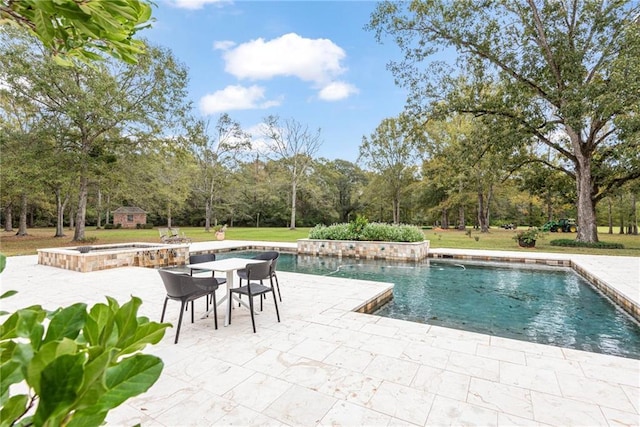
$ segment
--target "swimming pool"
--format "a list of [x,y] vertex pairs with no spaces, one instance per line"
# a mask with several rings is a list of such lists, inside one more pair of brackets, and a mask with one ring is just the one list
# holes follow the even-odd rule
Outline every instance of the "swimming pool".
[[[282,253],[278,265],[278,270],[302,273],[389,282],[395,283],[393,300],[373,314],[387,317],[418,322],[575,349],[640,359],[640,325],[598,292],[585,280],[569,268],[530,266],[519,264],[426,260],[420,263],[410,263],[370,260],[339,259],[332,257],[313,257]],[[229,254],[219,254],[220,258],[231,256],[251,257],[256,252],[236,252]]]

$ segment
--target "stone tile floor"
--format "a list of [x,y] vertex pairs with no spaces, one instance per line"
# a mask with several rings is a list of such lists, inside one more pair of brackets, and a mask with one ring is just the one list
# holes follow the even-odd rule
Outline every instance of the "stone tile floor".
[[[640,425],[640,361],[512,340],[497,337],[355,313],[351,310],[389,288],[390,284],[278,272],[283,300],[280,306],[282,323],[277,323],[272,300],[266,300],[265,310],[256,317],[257,334],[252,333],[249,315],[246,309],[235,309],[231,326],[223,327],[223,309],[219,314],[219,330],[214,330],[212,318],[183,323],[179,344],[173,345],[174,329],[169,329],[162,342],[145,350],[161,357],[166,365],[160,379],[148,392],[126,402],[108,415],[108,425],[179,426],[185,425],[398,426],[463,425]],[[103,302],[106,294],[124,302],[133,294],[143,299],[140,314],[159,320],[165,291],[156,270],[132,267],[86,273],[80,273],[38,265],[35,256],[11,257],[2,276],[2,291],[15,288],[20,293],[0,302],[6,311],[37,303],[51,309],[74,302]],[[640,258],[580,257],[581,261],[614,285],[624,286],[637,300],[640,286]],[[177,322],[178,304],[169,302],[166,321]],[[234,242],[211,243],[216,247],[232,247]],[[204,312],[204,301],[197,301],[195,310]],[[616,271],[619,265],[627,266],[623,271]]]

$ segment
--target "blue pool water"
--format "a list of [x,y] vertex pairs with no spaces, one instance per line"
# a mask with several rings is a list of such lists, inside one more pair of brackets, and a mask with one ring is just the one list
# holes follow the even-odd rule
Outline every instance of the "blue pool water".
[[[279,270],[300,273],[389,282],[395,283],[393,300],[377,311],[376,315],[552,345],[626,357],[640,359],[640,326],[629,316],[617,308],[577,274],[568,268],[529,267],[519,264],[497,264],[439,261],[430,260],[418,263],[313,257],[282,253],[278,265]],[[219,259],[233,256],[252,257],[256,252],[234,252],[219,255]]]

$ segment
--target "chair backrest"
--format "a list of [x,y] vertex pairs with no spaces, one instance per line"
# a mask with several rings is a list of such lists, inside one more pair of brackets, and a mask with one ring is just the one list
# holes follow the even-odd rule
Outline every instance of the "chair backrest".
[[189,258],[189,264],[194,264],[206,262],[215,261],[216,259],[216,255],[212,253],[206,253],[204,254],[198,254],[190,255]]
[[267,252],[262,252],[253,257],[254,259],[265,260],[270,260],[271,262],[271,271],[274,275],[277,267],[277,263],[280,253],[276,251],[265,251]]
[[246,265],[247,277],[248,281],[255,280],[259,280],[268,279],[271,275],[271,261],[264,261],[266,262],[255,263],[251,263]]
[[261,252],[254,256],[253,259],[262,260],[273,260],[278,258],[279,256],[279,252],[275,251],[268,251],[264,252]]
[[198,287],[194,284],[191,276],[180,273],[174,273],[163,270],[158,270],[164,284],[168,296],[175,298],[182,298],[197,293],[202,293],[202,289]]

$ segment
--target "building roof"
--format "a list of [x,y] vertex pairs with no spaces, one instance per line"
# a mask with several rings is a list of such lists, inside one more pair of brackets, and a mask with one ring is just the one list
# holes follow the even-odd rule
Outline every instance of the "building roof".
[[126,214],[132,214],[145,213],[147,212],[138,207],[126,206],[122,206],[124,207],[120,207],[114,211],[113,212],[113,213]]

